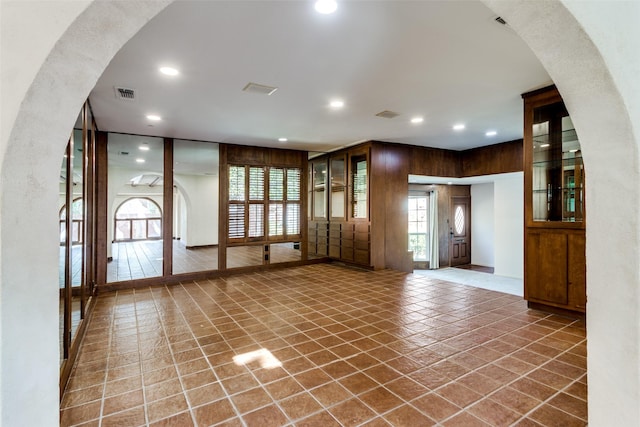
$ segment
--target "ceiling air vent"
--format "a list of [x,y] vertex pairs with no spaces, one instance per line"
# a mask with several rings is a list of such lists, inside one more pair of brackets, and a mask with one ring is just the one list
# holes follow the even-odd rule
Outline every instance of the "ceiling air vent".
[[277,87],[268,86],[250,82],[245,86],[242,90],[246,92],[259,94],[266,95],[270,95],[274,93],[277,89]]
[[130,88],[118,87],[114,87],[115,91],[116,99],[127,100],[131,101],[135,100],[135,90]]
[[399,116],[399,113],[387,110],[384,110],[384,111],[377,113],[376,116],[384,118],[391,119],[396,117]]

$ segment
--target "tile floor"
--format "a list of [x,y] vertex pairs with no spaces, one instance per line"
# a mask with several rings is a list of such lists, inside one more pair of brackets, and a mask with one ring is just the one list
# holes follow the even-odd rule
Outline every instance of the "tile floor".
[[77,362],[61,404],[61,425],[112,426],[368,426],[568,426],[585,426],[587,417],[586,338],[584,323],[527,309],[520,297],[389,270],[368,272],[327,264],[320,264],[179,285],[123,291],[100,296]]

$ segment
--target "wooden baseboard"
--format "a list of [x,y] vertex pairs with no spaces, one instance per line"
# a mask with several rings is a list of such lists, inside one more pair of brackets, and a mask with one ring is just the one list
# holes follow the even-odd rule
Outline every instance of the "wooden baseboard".
[[585,321],[586,317],[585,313],[557,307],[547,305],[535,302],[527,301],[528,308],[540,311],[558,315],[564,317],[572,319]]

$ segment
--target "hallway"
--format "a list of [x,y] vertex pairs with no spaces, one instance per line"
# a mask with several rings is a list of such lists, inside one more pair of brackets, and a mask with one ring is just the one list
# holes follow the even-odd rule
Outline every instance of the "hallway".
[[321,264],[177,285],[121,291],[100,296],[61,406],[61,425],[140,425],[315,426],[520,425],[585,425],[587,420],[586,345],[584,323],[529,310],[519,297],[389,270],[369,272]]

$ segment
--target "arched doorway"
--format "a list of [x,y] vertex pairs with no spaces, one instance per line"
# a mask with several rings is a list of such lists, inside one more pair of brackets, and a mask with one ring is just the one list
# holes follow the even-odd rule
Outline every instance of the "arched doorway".
[[[618,425],[636,425],[640,419],[636,404],[640,396],[638,319],[640,315],[636,254],[640,243],[637,211],[640,204],[638,144],[629,111],[637,111],[638,99],[627,70],[640,62],[633,54],[633,42],[624,39],[638,40],[632,21],[639,11],[636,5],[615,11],[607,4],[563,4],[559,2],[496,1],[486,0],[486,4],[506,19],[542,61],[559,88],[580,134],[589,175],[588,259],[590,424],[603,425],[614,410]],[[168,3],[152,2],[141,4],[94,2],[59,11],[52,4],[50,12],[71,14],[70,18],[57,21],[48,16],[49,26],[40,29],[48,41],[38,40],[41,51],[32,53],[36,59],[21,58],[25,76],[9,95],[2,136],[3,146],[0,231],[2,288],[2,363],[1,370],[2,420],[9,425],[44,425],[56,423],[58,413],[56,353],[57,349],[55,328],[57,315],[51,283],[57,269],[53,244],[33,245],[28,243],[56,233],[55,214],[56,180],[59,158],[80,105],[113,55],[135,32]],[[616,18],[617,34],[608,34],[603,17]],[[632,257],[631,261],[608,249],[621,244]],[[611,211],[620,217],[634,219],[622,225],[612,224]],[[34,293],[24,292],[23,283],[42,291]],[[29,262],[35,258],[40,264],[38,269],[30,268]],[[607,285],[611,283],[617,284],[614,293]],[[22,19],[27,24],[30,8]],[[20,44],[12,40],[15,51]],[[78,56],[70,61],[71,51]]]

